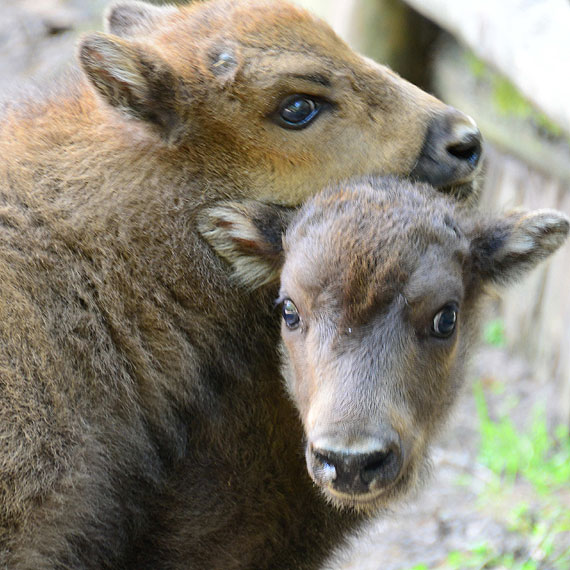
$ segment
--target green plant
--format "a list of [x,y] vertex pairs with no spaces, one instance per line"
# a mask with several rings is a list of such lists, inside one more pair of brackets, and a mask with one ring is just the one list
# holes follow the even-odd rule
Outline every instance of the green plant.
[[452,552],[448,555],[445,567],[445,570],[477,570],[488,569],[531,570],[538,570],[539,567],[535,561],[528,559],[522,559],[516,556],[512,553],[499,553],[496,551],[485,542],[483,542],[463,552],[457,551]]
[[487,405],[481,383],[474,385],[474,393],[480,423],[481,441],[479,456],[481,462],[497,475],[504,477],[511,484],[517,476],[523,477],[531,483],[539,494],[545,495],[570,483],[570,440],[567,429],[560,427],[551,435],[548,431],[544,408],[539,407],[535,408],[529,429],[522,433],[518,431],[509,417],[504,416],[497,420],[490,419]]
[[496,347],[502,347],[506,345],[506,340],[504,322],[500,319],[494,319],[485,324],[483,331],[483,338],[486,343]]
[[[491,418],[482,383],[478,382],[473,388],[479,421],[480,437],[479,461],[487,467],[489,475],[487,489],[480,498],[479,509],[491,510],[503,523],[507,530],[520,538],[520,543],[525,547],[509,551],[485,541],[449,553],[445,561],[437,566],[437,570],[567,570],[570,566],[570,511],[567,504],[567,490],[570,485],[570,436],[567,428],[559,427],[552,433],[548,430],[545,409],[539,406],[535,408],[527,429],[519,430],[507,413],[502,413],[497,419]],[[427,570],[427,565],[418,565],[409,570]],[[521,495],[520,486],[526,491]]]
[[[516,570],[532,570],[546,568],[550,570],[566,570],[570,565],[570,549],[567,538],[565,547],[559,539],[570,531],[570,510],[559,502],[558,493],[562,493],[570,483],[570,436],[566,426],[559,426],[552,434],[548,429],[545,410],[540,406],[535,407],[529,427],[522,431],[518,430],[510,418],[504,415],[495,420],[491,419],[481,382],[474,385],[474,393],[480,424],[481,441],[479,459],[496,477],[496,484],[491,486],[490,493],[496,491],[503,497],[509,494],[515,481],[519,479],[529,483],[536,497],[532,507],[525,501],[515,502],[507,518],[509,530],[528,537],[530,552],[525,559],[517,561],[514,557],[511,564],[507,564],[504,556],[497,559],[504,568]],[[489,560],[480,568],[493,568]]]

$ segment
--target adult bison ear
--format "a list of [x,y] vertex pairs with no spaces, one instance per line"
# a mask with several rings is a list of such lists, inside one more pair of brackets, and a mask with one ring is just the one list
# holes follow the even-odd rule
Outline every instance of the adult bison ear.
[[484,223],[475,229],[471,242],[471,252],[475,269],[484,281],[505,284],[514,281],[533,268],[541,261],[561,247],[568,235],[570,224],[567,216],[560,212],[552,210],[539,210],[535,211],[519,211],[513,212],[500,219]]
[[177,77],[169,64],[153,53],[118,37],[101,33],[93,33],[85,37],[80,44],[79,55],[82,67],[91,83],[107,103],[129,116],[143,121],[160,135],[165,142],[175,144],[183,137],[184,123],[176,108],[176,102],[180,89]]
[[157,6],[134,0],[133,1],[117,2],[112,4],[107,8],[104,18],[105,31],[118,36],[125,37],[129,37],[152,32],[163,18],[178,11],[175,6]]
[[234,278],[241,284],[252,290],[269,284],[278,282],[283,260],[282,236],[294,214],[295,209],[253,201],[241,201],[239,202],[220,202],[216,206],[203,210],[198,221],[198,228],[201,234],[211,246],[219,257],[223,258],[231,265]]

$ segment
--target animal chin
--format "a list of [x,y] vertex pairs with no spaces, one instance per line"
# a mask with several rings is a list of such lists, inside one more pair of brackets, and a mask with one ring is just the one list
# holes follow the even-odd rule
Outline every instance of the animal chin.
[[339,510],[350,510],[368,514],[372,516],[376,514],[384,508],[391,504],[394,499],[394,492],[393,488],[379,490],[364,494],[349,494],[338,492],[331,488],[318,486],[325,499],[333,506]]
[[442,186],[438,187],[438,190],[443,193],[447,194],[459,201],[468,204],[474,204],[479,200],[482,176],[479,174],[471,180],[457,183],[446,186]]
[[403,473],[393,484],[381,489],[376,489],[366,493],[347,493],[336,490],[330,485],[322,486],[315,481],[316,485],[324,496],[326,500],[339,510],[352,510],[373,515],[377,514],[381,510],[392,506],[394,502],[405,495],[410,488],[414,477],[411,473]]

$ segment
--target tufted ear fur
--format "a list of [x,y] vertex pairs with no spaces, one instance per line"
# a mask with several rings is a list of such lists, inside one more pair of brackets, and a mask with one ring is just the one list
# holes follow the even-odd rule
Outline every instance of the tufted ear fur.
[[510,282],[515,280],[534,267],[542,260],[557,250],[564,242],[568,234],[570,225],[568,218],[563,213],[552,210],[539,210],[530,212],[520,211],[511,213],[503,218],[476,228],[471,243],[471,252],[476,270],[483,280],[501,284]]
[[177,8],[174,6],[156,6],[135,0],[127,1],[120,1],[110,5],[105,12],[104,23],[106,32],[122,37],[129,37],[152,32],[155,28],[158,22],[166,16],[176,12]]
[[183,135],[184,123],[176,108],[176,100],[179,88],[179,83],[175,74],[170,65],[159,57],[121,38],[101,33],[94,33],[86,36],[80,44],[79,55],[81,64],[87,76],[95,88],[107,103],[129,116],[143,121],[159,134],[165,142],[174,144],[178,142]]
[[217,255],[230,263],[235,279],[247,288],[252,289],[277,282],[283,262],[282,236],[294,214],[295,209],[253,201],[243,201],[241,202],[223,202],[202,212],[198,224],[199,231],[214,250]]

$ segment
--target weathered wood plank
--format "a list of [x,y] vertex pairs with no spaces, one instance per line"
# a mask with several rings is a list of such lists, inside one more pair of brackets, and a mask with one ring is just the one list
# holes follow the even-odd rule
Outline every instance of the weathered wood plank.
[[480,57],[495,66],[515,84],[525,96],[570,135],[570,28],[570,3],[566,0],[542,0],[538,2],[526,0],[481,0],[477,2],[450,0],[405,0],[408,4],[465,43]]
[[[509,346],[524,357],[532,365],[535,378],[540,382],[555,382],[559,388],[560,398],[557,403],[558,419],[570,422],[570,243],[567,243],[549,260],[531,273],[519,284],[509,289],[508,294],[500,296],[497,315],[504,319],[506,338]],[[531,209],[554,208],[570,214],[570,183],[561,181],[535,170],[519,160],[489,147],[487,155],[487,173],[481,207],[490,212],[522,207]]]

